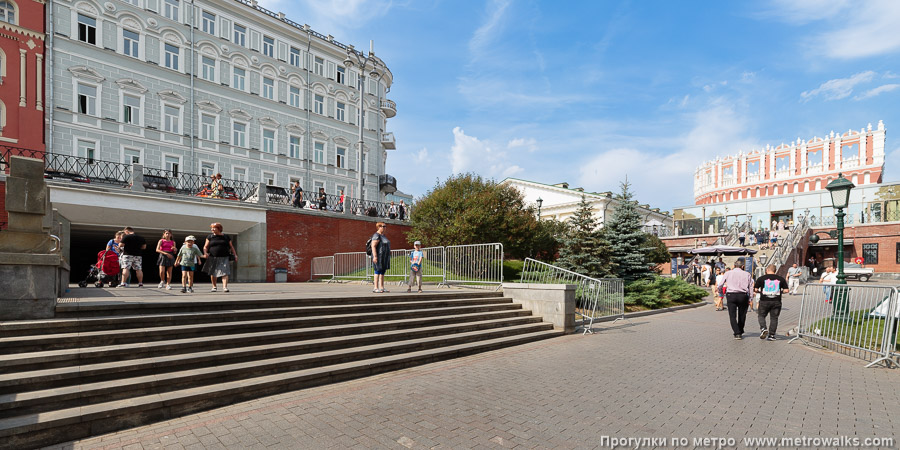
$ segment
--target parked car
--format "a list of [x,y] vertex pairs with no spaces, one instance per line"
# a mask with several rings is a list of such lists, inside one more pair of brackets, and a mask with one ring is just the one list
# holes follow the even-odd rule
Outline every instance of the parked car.
[[[291,203],[291,195],[285,188],[278,186],[266,186],[266,199],[267,203],[290,205]],[[258,202],[258,187],[255,187],[244,200],[246,202]]]
[[868,281],[873,275],[875,271],[873,268],[865,268],[859,264],[853,263],[844,263],[844,272],[846,279],[853,280],[858,280],[862,282]]
[[91,181],[89,178],[76,173],[63,171],[51,170],[47,169],[44,173],[44,179],[50,179],[64,181],[71,181],[79,183],[90,183]]

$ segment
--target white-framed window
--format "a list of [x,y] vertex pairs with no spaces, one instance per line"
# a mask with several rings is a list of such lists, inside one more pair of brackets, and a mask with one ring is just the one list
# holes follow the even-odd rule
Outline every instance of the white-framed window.
[[213,58],[205,56],[201,56],[201,77],[208,81],[215,82],[216,72],[216,60]]
[[164,5],[163,15],[168,18],[176,22],[180,21],[179,8],[180,10],[180,0],[165,0]]
[[77,17],[78,25],[78,40],[93,45],[97,45],[97,19],[83,14],[79,13]]
[[247,147],[247,140],[246,136],[247,130],[247,125],[246,123],[234,121],[232,125],[232,145],[238,147]]
[[243,167],[232,167],[232,179],[239,181],[246,181],[247,175],[246,177],[247,172],[247,169]]
[[95,86],[82,83],[77,83],[76,111],[79,113],[94,116],[98,116],[97,104],[98,88]]
[[216,174],[216,163],[207,161],[200,161],[200,167],[201,175],[205,177],[210,177]]
[[142,98],[135,96],[126,94],[122,94],[122,122],[126,124],[137,125],[141,125],[141,108]]
[[325,164],[325,143],[316,141],[314,144],[314,162],[318,164]]
[[339,168],[346,168],[346,160],[347,148],[337,147],[336,151],[336,155],[335,166]]
[[233,40],[235,44],[246,48],[246,43],[247,29],[244,25],[234,24],[233,29],[234,33]]
[[263,36],[263,40],[262,53],[266,56],[270,57],[274,57],[274,49],[275,41],[273,37],[267,36]]
[[337,82],[341,84],[346,84],[346,68],[342,66],[337,66],[336,79]]
[[262,151],[266,153],[275,153],[275,146],[276,134],[275,130],[271,129],[263,128],[262,133]]
[[181,157],[172,155],[164,155],[164,166],[165,170],[172,172],[173,176],[177,177],[179,173],[179,169],[181,161]]
[[324,62],[323,58],[319,57],[315,57],[314,60],[314,73],[320,76],[324,76]]
[[123,148],[122,161],[125,164],[131,165],[132,164],[141,164],[142,158],[142,151],[138,149],[127,148]]
[[262,182],[269,186],[276,186],[276,177],[274,172],[263,171],[261,176]]
[[314,112],[317,114],[324,115],[324,97],[321,95],[316,94],[314,97]]
[[266,99],[275,100],[275,84],[274,79],[266,77],[262,77],[262,85],[261,96]]
[[315,182],[314,180],[314,192],[317,194],[320,188],[325,188],[325,182],[320,180],[316,180]]
[[337,195],[345,194],[347,191],[347,190],[346,186],[338,184],[338,185],[335,186]]
[[181,107],[164,104],[163,107],[163,130],[171,133],[178,134],[180,133],[181,111]]
[[123,36],[123,52],[126,56],[130,56],[135,58],[139,58],[139,47],[140,37],[139,33],[130,30],[124,29],[122,30]]
[[216,18],[215,14],[207,11],[202,11],[202,20],[201,24],[202,26],[202,30],[208,34],[215,35],[215,28]]
[[202,113],[200,114],[201,118],[200,124],[201,132],[201,139],[212,141],[216,141],[217,135],[217,121],[216,116],[208,114]]
[[165,52],[164,63],[165,67],[174,70],[179,71],[180,47],[165,42],[164,47],[164,54]]
[[13,2],[9,1],[0,1],[0,20],[14,25],[16,24],[15,6]]
[[295,47],[291,47],[289,54],[289,63],[296,67],[301,67],[301,51]]
[[246,70],[238,67],[234,67],[233,70],[232,87],[242,91],[246,91]]
[[302,154],[301,147],[301,138],[297,136],[290,136],[289,141],[289,152],[288,156],[292,158],[300,158],[301,152]]
[[89,164],[93,164],[96,158],[96,143],[97,142],[79,139],[77,141],[77,156],[82,158],[86,158]]
[[299,87],[291,86],[289,89],[289,105],[293,107],[300,108],[301,104],[301,92]]
[[344,122],[346,117],[345,110],[346,112],[346,107],[345,103],[340,102],[336,102],[336,111],[335,118],[340,121]]

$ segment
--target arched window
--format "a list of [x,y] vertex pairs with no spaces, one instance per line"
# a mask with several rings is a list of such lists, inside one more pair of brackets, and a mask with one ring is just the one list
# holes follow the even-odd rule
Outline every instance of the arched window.
[[6,0],[2,0],[0,3],[0,20],[12,24],[16,24],[16,10],[15,5],[12,1]]

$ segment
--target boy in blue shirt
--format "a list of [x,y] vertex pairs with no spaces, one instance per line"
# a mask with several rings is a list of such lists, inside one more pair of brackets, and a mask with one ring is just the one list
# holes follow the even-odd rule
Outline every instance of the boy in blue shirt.
[[418,293],[422,293],[422,266],[424,259],[424,253],[421,248],[421,241],[414,241],[414,249],[410,254],[410,269],[409,286],[407,292],[411,292],[412,285],[417,282],[418,289]]

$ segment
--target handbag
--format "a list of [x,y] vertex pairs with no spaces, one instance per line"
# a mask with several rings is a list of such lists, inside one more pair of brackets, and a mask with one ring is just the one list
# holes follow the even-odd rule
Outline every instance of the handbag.
[[229,251],[228,257],[229,261],[235,261],[235,254],[233,252]]

